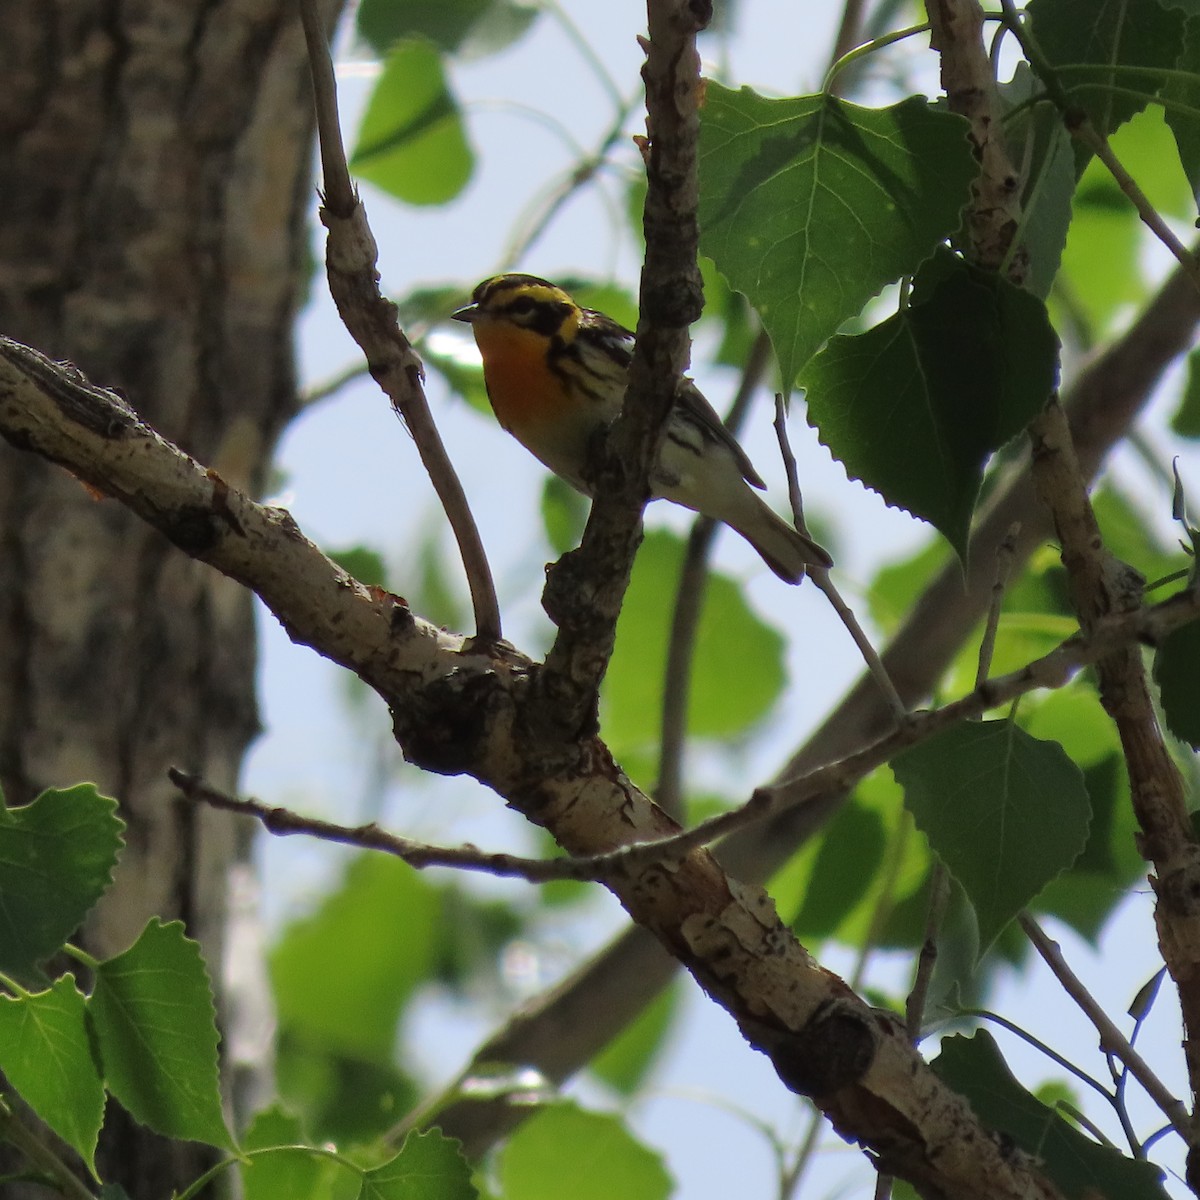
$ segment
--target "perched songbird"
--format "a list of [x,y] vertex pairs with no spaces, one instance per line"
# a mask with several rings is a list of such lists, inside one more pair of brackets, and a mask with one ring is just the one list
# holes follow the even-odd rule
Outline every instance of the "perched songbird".
[[[578,306],[565,291],[544,279],[524,274],[505,274],[483,281],[474,290],[471,303],[453,314],[455,319],[470,323],[482,357],[486,389],[499,423],[554,473],[585,494],[591,493],[584,477],[591,439],[600,426],[611,424],[621,412],[634,334],[600,312]],[[823,548],[779,517],[752,489],[766,487],[746,455],[693,384],[686,380],[670,413],[659,457],[650,479],[652,494],[729,524],[749,542],[778,576],[790,583],[799,583],[807,566],[829,567],[833,561]]]

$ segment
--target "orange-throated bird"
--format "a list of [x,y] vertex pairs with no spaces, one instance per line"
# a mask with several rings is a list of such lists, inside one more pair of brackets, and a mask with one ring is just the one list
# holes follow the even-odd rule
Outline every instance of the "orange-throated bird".
[[[470,303],[452,316],[471,325],[482,357],[486,389],[499,422],[548,468],[584,494],[591,494],[584,476],[591,440],[600,426],[610,425],[619,414],[625,390],[634,334],[603,314],[577,305],[565,291],[544,279],[524,274],[504,274],[479,283]],[[746,455],[693,383],[685,381],[671,410],[658,460],[650,476],[651,493],[728,524],[746,539],[779,577],[792,584],[801,582],[807,566],[829,567],[833,561],[822,547],[778,516],[752,489],[766,487]]]

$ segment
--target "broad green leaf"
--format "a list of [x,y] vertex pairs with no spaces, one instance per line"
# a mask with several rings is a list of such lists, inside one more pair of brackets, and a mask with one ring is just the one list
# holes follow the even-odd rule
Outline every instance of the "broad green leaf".
[[405,1139],[400,1151],[388,1162],[364,1172],[360,1200],[474,1200],[479,1195],[471,1181],[472,1170],[463,1155],[460,1143],[445,1137],[435,1129],[424,1133],[410,1132]]
[[913,272],[957,226],[976,170],[962,119],[933,109],[923,98],[911,98],[887,109],[866,109],[826,95],[769,100],[746,88],[735,92],[710,81],[700,119],[701,247],[735,289],[745,294],[761,316],[778,357],[785,391],[819,347],[887,284]]
[[1188,355],[1186,381],[1179,404],[1171,419],[1171,430],[1178,435],[1191,439],[1200,439],[1200,350],[1193,349]]
[[212,989],[198,943],[185,936],[181,921],[164,924],[153,918],[130,949],[99,964],[87,1011],[109,1089],[139,1122],[166,1136],[199,1141],[229,1150],[233,1145],[222,1114],[217,1055],[218,1038]]
[[56,951],[79,926],[89,910],[107,890],[123,843],[124,824],[116,814],[117,801],[100,794],[93,784],[81,784],[70,788],[46,790],[27,806],[7,809],[0,800],[0,970],[26,981],[37,979],[36,965]]
[[1200,750],[1200,621],[1194,621],[1170,633],[1156,650],[1153,673],[1159,686],[1162,707],[1167,726],[1174,735],[1191,746],[1193,750]]
[[397,41],[417,37],[427,39],[444,52],[476,57],[502,49],[521,36],[540,12],[540,8],[506,0],[361,0],[356,17],[357,33],[380,55],[384,57]]
[[559,556],[579,545],[590,507],[588,500],[558,476],[548,473],[543,485],[541,500],[541,512],[547,539],[553,552]]
[[906,618],[912,605],[942,568],[949,555],[944,542],[936,538],[929,538],[915,553],[904,559],[886,564],[879,569],[869,585],[866,598],[871,619],[884,633],[892,634]]
[[20,997],[0,996],[0,1067],[8,1081],[41,1120],[78,1153],[95,1177],[94,1155],[105,1106],[104,1085],[91,1050],[85,1020],[85,999],[69,974],[55,981],[48,991]]
[[987,949],[1007,924],[1050,881],[1074,863],[1086,844],[1091,810],[1081,772],[1057,743],[1038,741],[1009,721],[965,722],[899,754],[891,766],[905,793],[905,803],[933,848],[966,892],[978,916],[981,953]]
[[285,1026],[278,1039],[275,1067],[279,1093],[287,1104],[302,1114],[305,1126],[318,1141],[339,1144],[367,1144],[380,1137],[419,1101],[421,1093],[414,1081],[387,1056],[368,1062],[314,1042],[311,1037],[293,1034]]
[[1171,77],[1162,89],[1165,120],[1175,140],[1180,161],[1191,188],[1194,200],[1200,201],[1200,9],[1187,20],[1183,44],[1175,66],[1177,70],[1191,73],[1192,78]]
[[[1025,7],[1037,45],[1053,67],[1059,68],[1060,83],[1066,88],[1071,102],[1085,109],[1098,133],[1106,137],[1148,104],[1164,82],[1163,69],[1174,67],[1184,35],[1184,15],[1152,0],[1031,0]],[[1146,67],[1144,73],[1130,74],[1129,67]],[[1083,64],[1086,69],[1070,69]]]
[[940,253],[918,274],[911,305],[864,334],[835,337],[802,371],[799,382],[806,390],[809,421],[850,474],[881,494],[888,503],[903,508],[936,526],[963,558],[969,528],[987,457],[1020,431],[1045,402],[1057,379],[1057,342],[1040,300],[993,275],[972,269],[947,251]]
[[1035,911],[1056,915],[1093,943],[1128,887],[1145,873],[1145,863],[1136,850],[1136,822],[1129,800],[1128,780],[1115,728],[1103,710],[1093,686],[1082,681],[1038,699],[1026,697],[1018,715],[1023,728],[1038,739],[1058,741],[1082,771],[1093,815],[1085,848],[1071,868],[1046,886],[1031,906]]
[[[693,736],[729,738],[743,732],[766,715],[780,695],[785,682],[782,635],[753,612],[735,581],[713,572],[707,580],[693,662],[688,729]],[[617,627],[616,646],[601,695],[601,723],[607,742],[620,759],[628,750],[655,744],[659,731],[667,646],[684,549],[682,540],[670,532],[649,531],[638,554]]]
[[640,1089],[663,1051],[665,1041],[679,1014],[683,995],[677,981],[671,981],[640,1013],[590,1064],[591,1072],[623,1096],[631,1096]]
[[1168,1194],[1162,1186],[1163,1172],[1151,1163],[1129,1159],[1113,1147],[1101,1145],[1083,1134],[1027,1091],[1015,1078],[1002,1058],[995,1040],[985,1031],[970,1037],[956,1035],[943,1039],[940,1055],[932,1063],[933,1070],[952,1088],[967,1098],[981,1122],[1008,1136],[1038,1161],[1041,1168],[1066,1197],[1110,1196],[1128,1200],[1166,1200]]
[[[1018,161],[1027,162],[1020,208],[1021,214],[1016,240],[1027,251],[1029,264],[1024,286],[1045,301],[1058,272],[1071,220],[1073,195],[1077,178],[1074,143],[1057,110],[1047,100],[1031,108],[1026,108],[1005,125],[1005,136]],[[1012,112],[1030,98],[1042,92],[1042,86],[1025,62],[1019,63],[1012,80],[997,90],[1006,112]]]
[[308,1140],[298,1119],[276,1105],[255,1114],[241,1141],[241,1149],[246,1157],[239,1164],[243,1200],[333,1200],[333,1185],[336,1177],[348,1174],[345,1169],[306,1148]]
[[328,557],[361,583],[369,587],[385,587],[387,582],[387,569],[382,555],[375,548],[359,545],[339,550],[331,549],[326,551]]
[[615,1116],[585,1111],[569,1103],[551,1105],[524,1122],[499,1154],[498,1173],[505,1200],[562,1200],[566,1180],[571,1200],[611,1200],[618,1196],[630,1200],[663,1200],[671,1194],[672,1182],[660,1157],[635,1140],[623,1122]]
[[438,953],[438,938],[443,935],[441,897],[412,868],[390,856],[363,853],[352,861],[341,888],[325,899],[318,911],[291,924],[272,954],[270,964],[281,1026],[318,1047],[356,1057],[368,1063],[389,1059],[396,1039],[399,1017],[414,988],[426,977]]
[[886,836],[882,816],[853,797],[826,826],[808,878],[803,903],[790,925],[801,941],[830,937],[851,910],[855,908],[880,870],[886,847]]
[[364,114],[350,166],[355,173],[399,199],[415,205],[439,205],[455,197],[469,180],[475,160],[467,142],[458,103],[449,90],[437,50],[424,41],[403,41],[391,50]]

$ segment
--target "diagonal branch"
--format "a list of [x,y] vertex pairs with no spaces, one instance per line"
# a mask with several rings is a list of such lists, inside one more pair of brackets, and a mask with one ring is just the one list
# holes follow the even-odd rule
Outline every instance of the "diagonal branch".
[[350,179],[338,119],[335,77],[327,39],[314,0],[301,0],[301,10],[312,73],[324,188],[320,217],[328,232],[326,259],[329,288],[343,322],[365,355],[370,373],[389,399],[409,431],[458,543],[472,600],[477,637],[492,642],[501,637],[500,611],[486,555],[464,492],[435,425],[423,389],[424,368],[398,324],[396,306],[379,292],[378,249],[356,188]]

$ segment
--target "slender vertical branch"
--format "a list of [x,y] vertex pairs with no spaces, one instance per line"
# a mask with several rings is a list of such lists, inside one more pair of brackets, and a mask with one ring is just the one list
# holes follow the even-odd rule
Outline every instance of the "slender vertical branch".
[[560,738],[571,739],[594,727],[598,688],[612,651],[615,627],[641,532],[641,513],[649,494],[649,477],[675,393],[690,358],[689,325],[701,314],[702,290],[697,262],[698,152],[700,81],[696,36],[711,14],[710,5],[679,0],[647,0],[649,37],[643,41],[648,133],[644,145],[648,187],[644,213],[646,249],[639,294],[639,322],[623,411],[608,437],[608,451],[595,479],[595,500],[580,548],[559,561],[549,575],[542,602],[559,631],[538,678],[528,716],[535,726]]
[[329,288],[344,324],[364,353],[371,373],[407,426],[458,543],[472,600],[477,636],[489,642],[501,637],[500,612],[488,561],[465,495],[435,425],[423,391],[423,366],[398,324],[396,306],[379,292],[378,250],[358,193],[350,178],[338,118],[335,76],[326,35],[314,0],[301,0],[301,11],[313,81],[324,190],[320,217],[328,232],[326,263]]

